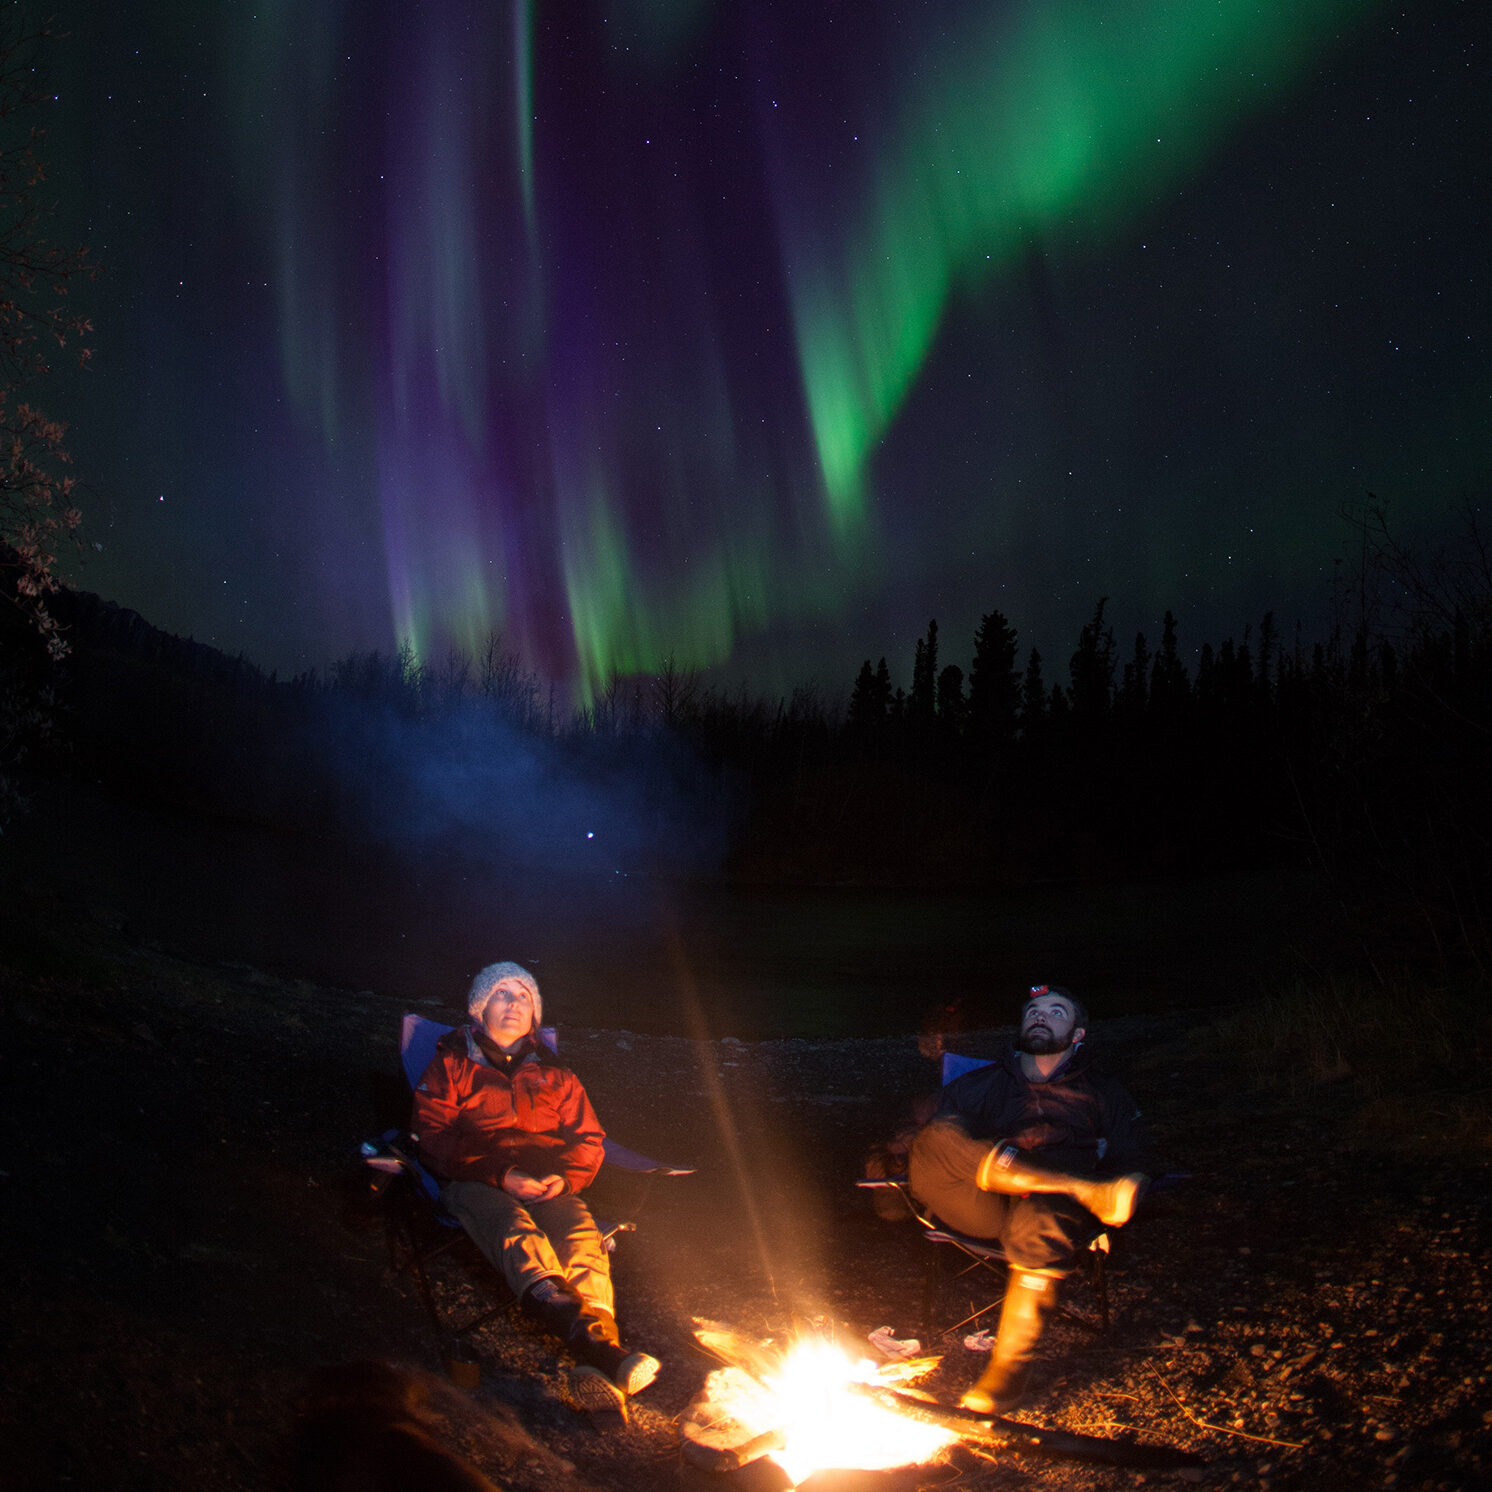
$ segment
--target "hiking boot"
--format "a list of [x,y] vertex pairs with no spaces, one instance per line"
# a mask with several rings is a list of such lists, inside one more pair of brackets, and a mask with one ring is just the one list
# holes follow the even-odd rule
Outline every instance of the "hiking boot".
[[644,1352],[634,1352],[627,1355],[615,1368],[611,1380],[622,1393],[628,1396],[635,1395],[650,1385],[658,1375],[661,1365],[658,1359]]
[[625,1394],[599,1369],[587,1363],[575,1368],[570,1376],[569,1387],[572,1406],[578,1411],[587,1415],[598,1428],[615,1429],[624,1427],[628,1422],[627,1400]]
[[601,1323],[584,1317],[569,1334],[568,1345],[582,1362],[605,1375],[618,1390],[629,1396],[640,1392],[652,1383],[660,1370],[659,1360],[647,1353],[632,1351],[617,1340],[614,1325],[608,1316]]
[[537,1282],[522,1297],[525,1308],[551,1330],[562,1336],[570,1350],[588,1369],[601,1374],[617,1390],[626,1395],[638,1393],[652,1383],[661,1368],[658,1359],[646,1353],[633,1351],[621,1343],[615,1319],[608,1311],[583,1299],[565,1282],[550,1278]]

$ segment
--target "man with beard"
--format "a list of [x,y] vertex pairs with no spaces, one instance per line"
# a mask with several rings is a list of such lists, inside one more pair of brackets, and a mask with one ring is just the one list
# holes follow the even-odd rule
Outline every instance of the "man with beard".
[[938,1112],[913,1141],[909,1169],[910,1189],[943,1224],[969,1236],[1000,1241],[1010,1268],[995,1345],[980,1379],[961,1399],[962,1406],[983,1413],[1005,1413],[1022,1400],[1035,1347],[1056,1304],[1059,1281],[1069,1274],[1099,1226],[1118,1227],[1128,1220],[1145,1188],[1148,1146],[1138,1109],[1122,1085],[1096,1067],[1083,1049],[1088,1014],[1067,989],[1043,985],[1032,988],[1023,1007],[1018,1038],[1000,1060],[960,1077],[943,1089]]

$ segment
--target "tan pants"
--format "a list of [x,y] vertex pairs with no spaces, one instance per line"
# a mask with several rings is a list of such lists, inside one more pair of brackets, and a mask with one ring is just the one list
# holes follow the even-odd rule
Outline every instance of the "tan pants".
[[909,1179],[912,1191],[943,1224],[973,1237],[999,1240],[1011,1265],[1027,1272],[1056,1278],[1068,1274],[1100,1226],[1096,1218],[1073,1198],[1060,1194],[1006,1195],[979,1190],[975,1180],[979,1164],[996,1141],[971,1139],[959,1122],[940,1117],[919,1131],[910,1154]]
[[519,1298],[529,1287],[546,1277],[559,1277],[568,1283],[585,1301],[610,1315],[614,1313],[609,1257],[600,1231],[582,1198],[568,1193],[546,1202],[524,1203],[485,1182],[455,1182],[446,1185],[440,1198]]

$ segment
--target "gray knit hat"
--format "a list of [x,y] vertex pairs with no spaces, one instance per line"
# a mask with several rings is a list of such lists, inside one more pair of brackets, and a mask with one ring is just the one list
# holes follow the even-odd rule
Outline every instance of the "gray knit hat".
[[486,966],[473,978],[468,995],[468,1011],[473,1021],[480,1022],[486,1005],[496,985],[504,980],[514,980],[524,986],[530,994],[533,1007],[533,1029],[536,1033],[543,1024],[542,1001],[536,978],[524,967],[513,961],[501,961]]

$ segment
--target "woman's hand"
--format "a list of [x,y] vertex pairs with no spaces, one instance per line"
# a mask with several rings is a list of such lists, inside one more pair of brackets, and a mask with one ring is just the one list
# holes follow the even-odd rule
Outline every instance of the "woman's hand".
[[505,1172],[502,1183],[502,1189],[522,1202],[540,1202],[554,1199],[564,1192],[565,1186],[564,1177],[554,1174],[536,1178],[514,1167]]

